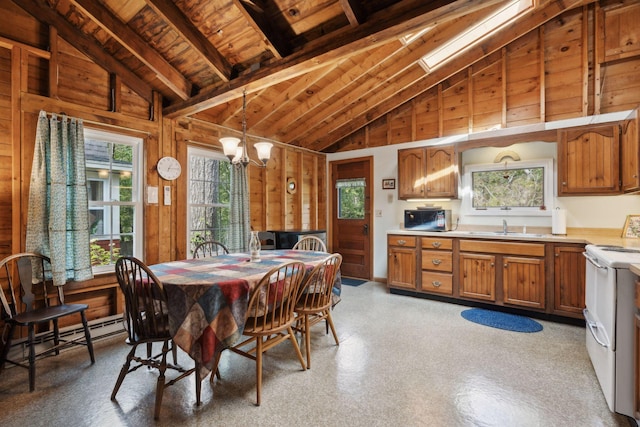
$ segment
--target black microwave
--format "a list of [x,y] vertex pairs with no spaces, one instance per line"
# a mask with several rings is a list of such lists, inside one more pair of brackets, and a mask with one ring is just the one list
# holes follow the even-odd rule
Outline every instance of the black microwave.
[[451,230],[451,210],[437,209],[419,209],[415,210],[404,210],[404,229],[427,231],[447,231]]

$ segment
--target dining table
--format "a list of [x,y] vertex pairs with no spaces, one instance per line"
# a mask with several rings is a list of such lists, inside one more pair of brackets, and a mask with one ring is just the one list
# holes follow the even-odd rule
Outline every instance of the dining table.
[[[330,255],[325,252],[290,250],[262,250],[259,262],[252,262],[250,253],[234,253],[215,256],[174,261],[150,265],[151,270],[162,284],[166,292],[170,334],[174,342],[201,366],[200,373],[202,379],[211,372],[218,353],[238,342],[242,335],[250,293],[267,272],[273,268],[288,262],[303,262],[309,271],[322,262]],[[334,284],[334,302],[339,301],[341,287],[339,277]]]

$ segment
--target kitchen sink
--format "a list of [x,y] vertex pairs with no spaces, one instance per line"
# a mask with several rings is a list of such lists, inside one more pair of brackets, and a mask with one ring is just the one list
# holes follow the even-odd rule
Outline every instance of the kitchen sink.
[[492,231],[469,231],[468,234],[472,235],[487,236],[510,237],[545,237],[545,234],[531,233],[512,232]]

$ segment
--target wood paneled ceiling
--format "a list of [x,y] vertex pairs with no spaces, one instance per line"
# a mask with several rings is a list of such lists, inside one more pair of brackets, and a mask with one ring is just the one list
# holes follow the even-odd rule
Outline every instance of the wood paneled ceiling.
[[[163,95],[163,115],[172,118],[194,117],[239,130],[241,126],[243,90],[247,93],[247,129],[249,134],[323,152],[332,152],[342,139],[512,41],[565,11],[589,3],[594,0],[535,0],[519,15],[475,43],[457,51],[440,66],[429,70],[420,64],[421,58],[510,2],[495,0],[458,0],[448,1],[402,0],[11,0],[43,23],[56,28],[60,36],[110,72],[118,75],[126,85],[148,100],[154,90]],[[417,34],[415,40],[405,44],[401,38]]]

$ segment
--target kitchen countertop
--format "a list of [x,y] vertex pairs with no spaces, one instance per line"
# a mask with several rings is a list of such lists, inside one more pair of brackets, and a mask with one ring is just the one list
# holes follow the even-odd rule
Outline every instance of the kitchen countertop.
[[534,227],[528,228],[526,233],[522,233],[522,227],[509,227],[508,235],[500,234],[501,230],[495,227],[481,226],[466,226],[460,225],[457,230],[441,232],[435,231],[421,231],[402,229],[388,230],[386,234],[395,234],[421,236],[446,237],[503,240],[531,241],[561,243],[595,244],[600,245],[613,245],[631,248],[640,248],[640,239],[634,238],[621,238],[621,229],[605,229],[567,228],[567,235],[557,235],[551,234],[550,230],[544,227]]

